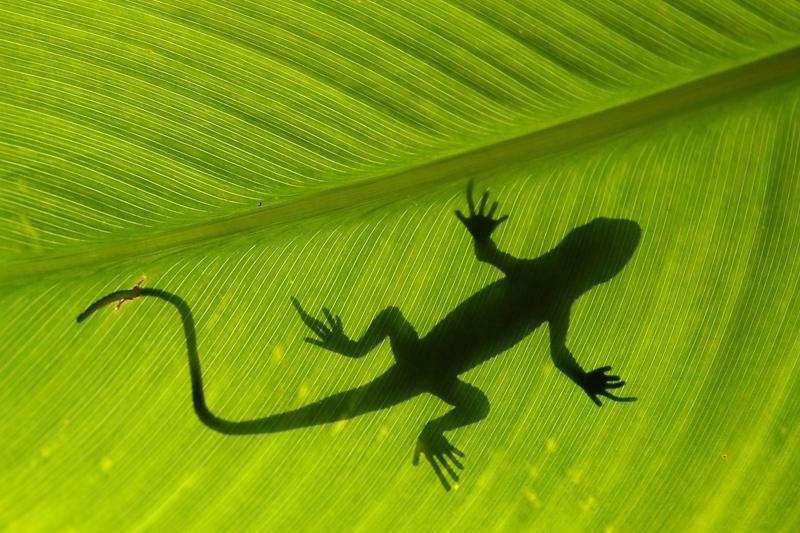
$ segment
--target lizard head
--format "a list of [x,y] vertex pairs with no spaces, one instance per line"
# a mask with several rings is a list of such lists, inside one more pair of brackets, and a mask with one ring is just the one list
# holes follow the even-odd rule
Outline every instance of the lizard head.
[[555,249],[559,256],[559,265],[568,284],[579,295],[597,285],[609,281],[621,271],[630,260],[641,238],[641,227],[634,221],[623,219],[597,218],[588,223],[571,230]]

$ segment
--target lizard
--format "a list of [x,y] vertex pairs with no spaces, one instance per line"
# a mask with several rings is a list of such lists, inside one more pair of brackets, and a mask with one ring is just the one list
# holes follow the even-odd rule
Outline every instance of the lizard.
[[303,323],[314,333],[304,341],[350,358],[362,358],[388,338],[395,361],[383,374],[362,386],[335,394],[299,408],[250,420],[229,420],[212,413],[206,402],[193,318],[189,306],[181,297],[163,290],[136,285],[133,289],[117,291],[98,299],[76,318],[79,323],[105,305],[151,295],[174,305],[181,315],[189,360],[193,407],[200,421],[212,430],[229,435],[270,433],[336,422],[393,406],[428,392],[453,407],[447,413],[426,423],[418,436],[411,461],[415,466],[423,456],[447,491],[458,481],[464,455],[443,433],[481,421],[490,413],[490,402],[479,388],[461,379],[461,375],[514,346],[546,322],[549,328],[550,355],[555,367],[576,384],[598,406],[602,405],[600,397],[626,403],[637,398],[618,396],[611,391],[626,384],[616,375],[609,375],[611,365],[585,371],[566,346],[571,306],[580,296],[597,285],[610,280],[628,263],[642,235],[638,223],[624,219],[597,218],[570,231],[556,247],[537,258],[521,259],[499,250],[491,236],[508,215],[494,217],[499,203],[495,201],[487,210],[488,190],[475,205],[472,180],[467,187],[468,214],[456,209],[455,214],[471,236],[477,260],[497,268],[504,276],[470,295],[421,338],[397,306],[389,306],[378,313],[360,337],[352,340],[344,331],[342,319],[323,306],[324,321],[309,314],[295,297],[290,298]]

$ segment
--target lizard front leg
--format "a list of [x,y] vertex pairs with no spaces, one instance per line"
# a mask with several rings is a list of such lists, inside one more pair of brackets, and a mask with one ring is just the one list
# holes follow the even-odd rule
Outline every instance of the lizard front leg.
[[488,199],[488,190],[482,194],[477,209],[473,197],[473,180],[468,183],[466,198],[469,210],[467,216],[459,210],[454,211],[457,217],[467,229],[473,238],[476,257],[479,261],[493,265],[508,276],[519,269],[520,260],[498,249],[491,237],[495,229],[508,218],[508,214],[494,219],[498,204],[496,200],[486,212],[486,206]]
[[591,400],[598,406],[603,405],[597,396],[602,396],[614,401],[625,402],[635,401],[636,397],[619,397],[609,391],[620,388],[626,384],[619,376],[606,374],[613,368],[609,366],[604,366],[588,372],[583,369],[566,346],[566,338],[569,321],[569,309],[562,309],[555,313],[549,321],[551,356],[556,367],[584,390]]

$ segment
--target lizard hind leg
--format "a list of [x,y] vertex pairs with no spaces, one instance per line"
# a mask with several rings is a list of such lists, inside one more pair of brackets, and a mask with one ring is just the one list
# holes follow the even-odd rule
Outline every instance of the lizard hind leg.
[[419,458],[423,454],[445,490],[450,490],[452,484],[459,481],[458,470],[464,469],[461,460],[465,454],[458,449],[444,436],[444,432],[468,425],[486,418],[490,409],[489,401],[480,389],[455,377],[449,377],[436,381],[429,391],[453,407],[450,411],[440,417],[430,421],[426,424],[419,436],[413,457],[413,465],[419,464]]
[[322,309],[328,324],[308,313],[300,304],[296,298],[292,298],[292,303],[303,321],[318,338],[306,337],[306,342],[343,355],[354,358],[364,357],[388,337],[395,359],[399,366],[407,367],[412,366],[414,356],[419,352],[418,348],[419,340],[418,335],[413,327],[405,318],[398,307],[387,307],[378,313],[360,338],[352,340],[344,332],[341,317],[335,316],[327,307]]

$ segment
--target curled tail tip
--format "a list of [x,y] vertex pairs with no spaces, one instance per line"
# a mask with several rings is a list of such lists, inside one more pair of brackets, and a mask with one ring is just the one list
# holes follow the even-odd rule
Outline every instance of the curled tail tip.
[[76,322],[79,323],[83,322],[85,320],[93,313],[94,309],[91,307],[85,310],[79,314],[76,318]]

